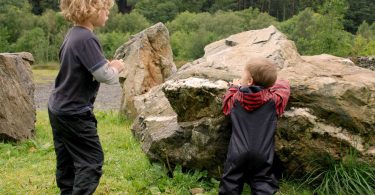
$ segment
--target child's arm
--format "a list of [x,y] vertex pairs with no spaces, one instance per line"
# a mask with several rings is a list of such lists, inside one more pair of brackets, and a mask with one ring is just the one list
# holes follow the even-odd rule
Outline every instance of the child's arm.
[[96,81],[103,83],[110,84],[108,85],[116,84],[119,82],[118,77],[119,71],[120,73],[123,69],[123,64],[122,60],[114,60],[110,62],[109,62],[100,68],[96,70],[92,73]]
[[225,115],[229,115],[230,114],[231,106],[233,105],[234,99],[234,94],[239,90],[239,86],[234,84],[238,84],[234,81],[233,83],[229,83],[229,85],[230,85],[228,89],[224,95],[223,100],[223,104],[222,106],[223,112]]
[[276,111],[278,116],[281,116],[284,112],[286,106],[288,102],[290,94],[290,86],[289,81],[283,80],[277,80],[275,84],[270,88],[270,91],[272,95],[272,99],[273,99],[276,105]]

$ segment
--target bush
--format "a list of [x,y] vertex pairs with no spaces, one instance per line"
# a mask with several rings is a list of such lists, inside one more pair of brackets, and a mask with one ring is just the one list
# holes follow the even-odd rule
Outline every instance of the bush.
[[219,11],[213,14],[207,13],[199,13],[197,14],[188,12],[184,12],[180,14],[172,21],[166,24],[171,33],[171,41],[174,54],[177,60],[192,60],[201,57],[204,53],[203,48],[208,44],[233,34],[247,30],[267,27],[272,24],[276,25],[277,23],[274,18],[265,13],[261,13],[256,9],[248,9],[236,12],[228,11],[229,12]]
[[287,34],[288,37],[295,42],[298,49],[301,54],[306,55],[313,55],[325,53],[331,54],[339,56],[347,56],[351,53],[352,35],[349,33],[343,30],[343,26],[339,19],[335,19],[335,18],[329,15],[322,15],[314,12],[308,8],[292,18],[280,24],[281,31]]
[[110,33],[102,33],[98,34],[98,37],[102,46],[105,56],[107,59],[111,59],[113,57],[116,50],[119,47],[129,39],[130,35],[129,33],[112,32]]
[[8,31],[7,28],[3,27],[0,27],[0,52],[8,52],[9,45],[8,40],[9,36],[10,36]]
[[308,175],[304,183],[309,185],[315,187],[314,192],[318,194],[372,194],[375,190],[375,167],[372,165],[361,161],[355,152],[350,152],[347,156],[341,160],[337,162],[332,160],[333,163],[328,167],[322,167],[315,170],[312,174]]
[[100,32],[104,32],[106,33],[115,31],[117,32],[126,33],[130,33],[132,34],[137,33],[141,31],[150,26],[150,24],[144,16],[139,13],[135,11],[134,11],[129,14],[113,13],[112,11],[111,14],[108,21],[107,21],[106,25],[103,29],[99,29]]
[[242,18],[243,22],[243,30],[251,30],[265,28],[271,25],[279,26],[278,25],[278,23],[275,18],[271,16],[267,13],[261,12],[257,9],[255,8],[249,8],[244,10],[236,12],[235,11],[236,15],[237,15]]
[[361,35],[357,35],[354,40],[353,46],[352,47],[352,51],[351,55],[354,56],[368,56],[375,55],[375,40],[370,39],[370,40],[365,38]]
[[161,0],[139,0],[135,6],[135,10],[142,14],[143,15],[149,20],[154,23],[159,22],[166,22],[171,20],[175,18],[175,16],[179,13],[179,9],[175,1]]
[[191,60],[196,59],[200,57],[204,54],[204,49],[203,51],[204,46],[217,39],[217,35],[216,35],[212,32],[206,31],[205,29],[201,29],[201,30],[191,32],[179,31],[175,32],[171,37],[171,42],[173,50],[174,55],[176,56],[176,60]]
[[42,62],[46,61],[48,53],[48,44],[49,46],[48,40],[42,28],[37,27],[29,31],[24,31],[20,38],[19,38],[15,44],[12,44],[11,48],[12,52],[17,52],[26,51],[32,53],[36,62]]

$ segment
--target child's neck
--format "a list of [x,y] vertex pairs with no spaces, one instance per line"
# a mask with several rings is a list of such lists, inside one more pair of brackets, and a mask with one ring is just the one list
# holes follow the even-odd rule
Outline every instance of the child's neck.
[[95,30],[94,29],[94,27],[92,23],[88,21],[87,21],[80,23],[76,23],[75,26],[79,26],[87,29],[91,31]]

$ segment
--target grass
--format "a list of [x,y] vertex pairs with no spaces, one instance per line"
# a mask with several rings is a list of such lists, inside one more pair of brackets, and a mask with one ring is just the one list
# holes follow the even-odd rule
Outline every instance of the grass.
[[306,177],[304,183],[314,187],[314,193],[319,194],[327,195],[331,194],[348,195],[357,194],[366,195],[375,194],[375,166],[360,160],[357,153],[350,150],[347,155],[342,159],[338,161],[331,160],[332,162],[328,164],[328,167],[320,167],[318,168]]
[[32,70],[33,74],[34,82],[36,84],[42,84],[53,83],[58,73],[58,70],[56,69],[34,69]]
[[[206,195],[217,194],[218,190],[219,181],[212,178],[207,177],[206,172],[197,171],[183,172],[181,167],[178,166],[173,173],[173,178],[168,177],[166,168],[159,164],[150,162],[142,151],[139,143],[134,139],[130,130],[131,122],[124,118],[118,116],[115,112],[107,111],[108,112],[97,111],[96,116],[98,120],[98,130],[105,155],[105,160],[102,178],[95,194],[190,194],[189,190],[193,188],[203,188]],[[0,194],[57,194],[60,192],[56,186],[54,174],[55,168],[55,157],[51,131],[48,119],[48,115],[46,111],[37,111],[36,136],[32,139],[18,143],[0,143]],[[300,195],[301,194],[312,194],[308,191],[300,189],[297,184],[286,181],[282,181],[280,194]],[[249,194],[249,188],[247,185],[243,194]]]

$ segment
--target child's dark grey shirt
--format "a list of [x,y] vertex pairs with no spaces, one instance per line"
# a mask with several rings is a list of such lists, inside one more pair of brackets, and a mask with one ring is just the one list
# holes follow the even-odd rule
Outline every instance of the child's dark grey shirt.
[[69,115],[86,112],[92,110],[93,106],[100,85],[93,77],[92,73],[107,64],[107,61],[103,54],[102,49],[97,38],[94,33],[87,29],[79,26],[73,26],[66,36],[62,45],[61,46],[59,55],[61,66],[57,77],[55,81],[55,88],[50,96],[48,106],[50,110],[56,114],[65,114]]

